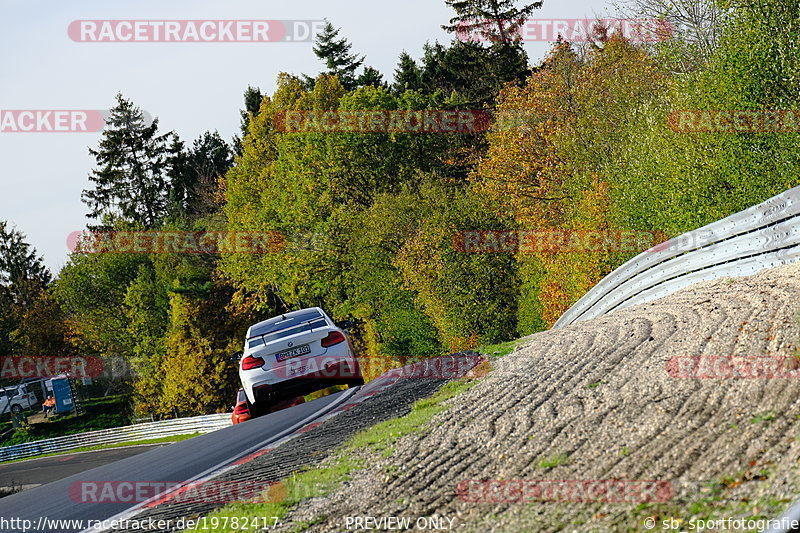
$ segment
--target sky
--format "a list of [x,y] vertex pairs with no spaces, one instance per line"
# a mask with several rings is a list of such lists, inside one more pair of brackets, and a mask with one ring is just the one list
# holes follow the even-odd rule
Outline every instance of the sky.
[[[424,42],[450,42],[450,36],[439,27],[454,15],[443,0],[295,0],[291,2],[270,0],[195,0],[106,2],[97,0],[45,1],[0,0],[0,110],[107,110],[115,104],[115,95],[120,92],[151,116],[159,117],[161,132],[173,130],[188,144],[206,130],[217,130],[228,141],[238,132],[243,91],[251,84],[271,94],[279,72],[317,74],[325,68],[313,54],[311,42],[170,42],[75,42],[67,31],[71,22],[85,20],[330,20],[353,45],[353,52],[366,56],[366,63],[380,70],[390,82],[400,53],[406,51],[419,60]],[[16,132],[0,130],[0,158],[3,170],[0,179],[0,217],[22,232],[55,274],[68,260],[67,235],[85,229],[87,206],[81,202],[81,192],[91,186],[87,176],[95,164],[87,149],[97,147],[102,132]],[[606,0],[545,0],[544,7],[535,14],[536,19],[596,18],[617,12]],[[541,59],[550,47],[548,42],[527,42],[525,46],[533,63]]]

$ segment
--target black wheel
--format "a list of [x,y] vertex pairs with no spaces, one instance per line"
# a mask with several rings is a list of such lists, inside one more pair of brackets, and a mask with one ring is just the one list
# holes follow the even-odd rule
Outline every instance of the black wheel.
[[13,405],[12,404],[11,411],[12,413],[17,414],[21,413],[23,410],[22,406],[17,404]]
[[256,418],[264,415],[269,413],[271,406],[269,403],[262,401],[257,404],[253,404],[248,401],[248,407],[251,418]]

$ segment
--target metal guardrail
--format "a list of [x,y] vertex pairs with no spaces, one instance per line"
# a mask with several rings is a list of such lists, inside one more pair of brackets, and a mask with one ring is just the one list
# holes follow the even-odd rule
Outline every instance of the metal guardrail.
[[677,237],[644,252],[621,266],[603,279],[563,315],[555,324],[555,328],[598,317],[615,310],[652,301],[699,282],[726,277],[740,277],[754,274],[765,269],[800,261],[800,187],[796,187],[753,207],[696,230]]
[[230,413],[222,413],[189,418],[176,419],[94,431],[48,439],[4,447],[0,447],[0,462],[37,456],[50,453],[65,452],[87,446],[93,446],[107,444],[116,444],[124,442],[196,433],[208,433],[231,425]]

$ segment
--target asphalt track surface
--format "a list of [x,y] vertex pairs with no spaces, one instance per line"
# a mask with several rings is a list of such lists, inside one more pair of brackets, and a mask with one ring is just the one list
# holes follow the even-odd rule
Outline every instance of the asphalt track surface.
[[14,463],[0,464],[0,487],[24,487],[44,485],[67,477],[82,472],[150,451],[173,443],[164,443],[125,447],[31,459]]
[[[239,455],[268,442],[276,436],[317,412],[336,403],[345,391],[274,413],[234,426],[167,446],[161,447],[109,464],[81,472],[57,481],[0,499],[0,530],[11,533],[23,531],[23,520],[28,520],[34,525],[27,531],[35,531],[43,518],[48,526],[38,530],[56,533],[81,531],[81,528],[54,527],[53,520],[107,520],[131,508],[133,503],[82,503],[77,487],[80,482],[112,481],[173,483],[189,480],[211,469],[236,459]],[[0,486],[6,481],[5,473],[0,469]]]

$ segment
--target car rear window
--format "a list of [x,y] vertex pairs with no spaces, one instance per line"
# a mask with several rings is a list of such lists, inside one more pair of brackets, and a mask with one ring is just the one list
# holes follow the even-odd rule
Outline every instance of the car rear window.
[[313,310],[287,318],[286,320],[271,321],[251,331],[251,335],[248,339],[248,348],[252,348],[278,339],[287,337],[298,333],[326,327],[327,323],[325,319],[319,311]]

